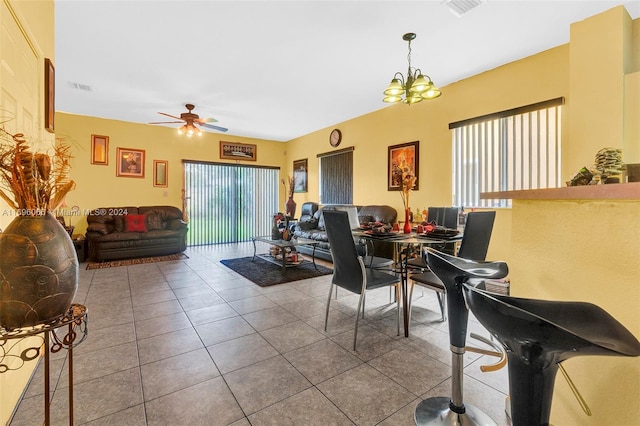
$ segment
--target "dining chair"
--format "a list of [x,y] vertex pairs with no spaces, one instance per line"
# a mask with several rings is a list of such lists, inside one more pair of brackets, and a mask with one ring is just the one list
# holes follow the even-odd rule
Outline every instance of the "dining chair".
[[[430,223],[450,229],[457,229],[458,225],[458,217],[460,210],[458,207],[429,207],[427,217],[425,220]],[[416,269],[427,270],[428,268],[422,255],[406,261],[409,268]],[[444,243],[437,246],[431,246],[438,250],[450,254],[455,254],[456,243]]]
[[[478,261],[485,261],[495,219],[496,211],[487,211],[485,212],[471,212],[467,214],[467,219],[464,233],[457,256],[466,259]],[[409,300],[411,301],[415,284],[416,285],[435,291],[441,311],[441,322],[446,320],[444,301],[445,301],[445,287],[441,280],[430,270],[418,273],[415,273],[409,276]],[[409,317],[410,322],[411,308],[410,306]]]
[[[353,293],[360,295],[356,314],[353,344],[353,350],[356,351],[358,324],[361,312],[364,308],[365,292],[369,290],[390,286],[394,286],[396,291],[396,300],[400,300],[400,278],[395,275],[382,270],[365,267],[362,256],[359,255],[356,246],[349,224],[348,215],[346,211],[324,211],[325,228],[330,245],[331,254],[333,259],[333,274],[326,309],[324,330],[327,331],[327,326],[332,293],[334,286],[340,287]],[[400,330],[400,310],[398,306],[397,313],[397,323],[398,335]]]

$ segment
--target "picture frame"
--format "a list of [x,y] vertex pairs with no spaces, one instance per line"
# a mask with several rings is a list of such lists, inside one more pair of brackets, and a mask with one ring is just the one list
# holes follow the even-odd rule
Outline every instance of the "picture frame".
[[108,153],[109,137],[107,136],[97,135],[91,134],[91,164],[98,165],[108,165]]
[[388,174],[387,172],[388,188],[389,191],[401,191],[401,186],[397,172],[400,166],[403,162],[407,164],[411,172],[416,178],[415,186],[411,190],[419,190],[419,141],[405,143],[396,145],[392,145],[388,147]]
[[153,187],[168,187],[168,161],[164,160],[154,160],[153,163],[154,168],[153,181]]
[[248,144],[220,141],[220,159],[242,160],[245,161],[257,161],[257,145],[253,144]]
[[55,131],[54,125],[55,109],[55,69],[53,63],[49,58],[45,58],[44,65],[44,126],[47,131],[51,133]]
[[302,159],[293,161],[293,174],[295,182],[294,189],[294,193],[304,193],[308,192],[308,181],[307,183],[308,175],[308,159]]
[[118,147],[116,155],[116,176],[123,177],[144,178],[145,174],[145,151],[138,149],[122,148]]

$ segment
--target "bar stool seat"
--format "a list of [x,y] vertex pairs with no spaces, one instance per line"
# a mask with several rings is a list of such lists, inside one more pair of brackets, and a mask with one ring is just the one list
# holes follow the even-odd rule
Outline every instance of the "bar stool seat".
[[463,290],[467,304],[480,323],[500,341],[507,351],[512,425],[548,425],[555,378],[559,363],[572,357],[587,355],[640,356],[640,343],[623,325],[601,308],[591,303],[556,301],[519,298],[493,293],[465,284]]

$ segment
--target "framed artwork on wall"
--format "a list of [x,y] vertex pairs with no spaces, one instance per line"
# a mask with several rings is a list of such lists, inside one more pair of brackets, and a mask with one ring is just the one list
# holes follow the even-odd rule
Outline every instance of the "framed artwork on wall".
[[55,69],[53,63],[49,58],[45,58],[44,69],[45,82],[44,86],[45,90],[45,97],[44,126],[47,131],[53,133],[54,129],[55,101]]
[[117,151],[116,176],[123,177],[127,177],[144,178],[145,172],[145,150],[122,148],[117,147]]
[[247,161],[256,161],[257,157],[257,145],[253,144],[248,144],[236,143],[220,141],[220,159],[244,160]]
[[108,165],[108,152],[109,136],[91,135],[91,164],[102,165]]
[[388,191],[397,191],[401,190],[401,177],[403,168],[407,168],[410,173],[416,177],[416,182],[413,190],[419,190],[419,141],[416,141],[397,145],[388,146]]
[[296,193],[304,193],[308,191],[307,181],[308,175],[308,159],[304,159],[300,160],[293,161],[293,175],[295,180],[294,191]]
[[164,160],[154,160],[153,165],[154,163],[154,177],[153,179],[155,187],[168,187],[168,161]]

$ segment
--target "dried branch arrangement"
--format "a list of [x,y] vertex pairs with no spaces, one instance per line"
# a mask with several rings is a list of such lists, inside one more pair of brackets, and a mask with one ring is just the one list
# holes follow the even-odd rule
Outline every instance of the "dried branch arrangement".
[[12,134],[0,125],[0,197],[21,214],[40,214],[44,211],[55,210],[63,201],[67,193],[75,187],[75,183],[69,177],[71,153],[70,146],[62,142],[56,143],[52,157],[45,153],[33,153],[30,147],[22,133]]

